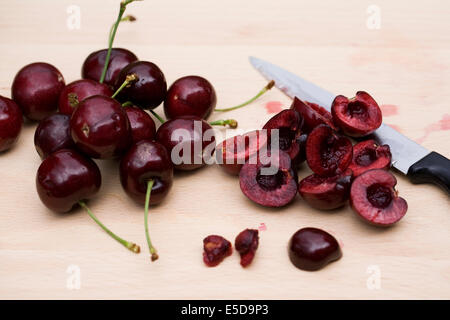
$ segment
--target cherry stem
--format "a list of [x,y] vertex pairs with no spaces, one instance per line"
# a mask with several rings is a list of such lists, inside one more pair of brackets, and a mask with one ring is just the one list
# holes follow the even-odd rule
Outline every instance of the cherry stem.
[[133,106],[134,105],[131,101],[127,101],[123,103],[122,106],[123,107]]
[[155,112],[153,110],[149,110],[152,115],[156,117],[162,124],[166,121],[165,120]]
[[79,201],[78,203],[81,207],[85,209],[89,215],[100,227],[114,239],[131,251],[135,253],[140,253],[140,249],[139,245],[135,244],[136,243],[129,242],[121,238],[115,234],[99,221],[97,218],[87,206],[84,201]]
[[108,49],[103,70],[99,82],[103,83],[105,78],[111,55],[112,47],[114,41],[118,26],[121,21],[127,5],[135,1],[140,1],[138,0],[123,0],[120,4],[120,8],[119,12],[118,17],[110,32],[108,43]]
[[[127,22],[125,21],[133,22],[137,20],[134,16],[130,15],[128,15],[120,19],[119,23],[122,22]],[[113,31],[114,29],[115,23],[111,26],[108,39],[110,39]]]
[[138,77],[137,75],[133,73],[134,74],[129,74],[127,75],[125,80],[122,84],[114,93],[111,97],[111,98],[115,98],[122,90],[124,88],[128,86],[132,83],[140,79]]
[[147,183],[147,188],[145,200],[145,209],[144,214],[145,228],[145,232],[148,245],[151,255],[151,260],[152,262],[158,259],[159,257],[156,250],[152,244],[151,241],[148,228],[148,219],[149,207],[151,191],[154,183],[154,180],[150,179]]
[[247,105],[255,101],[256,100],[266,92],[272,88],[275,84],[275,83],[272,79],[262,90],[258,92],[258,94],[249,100],[243,103],[233,107],[221,109],[215,109],[215,111],[220,112],[225,112],[233,110],[238,109]]
[[232,119],[228,119],[226,120],[218,120],[210,122],[209,123],[210,125],[221,126],[228,126],[233,129],[237,128],[238,124],[238,123],[236,120]]

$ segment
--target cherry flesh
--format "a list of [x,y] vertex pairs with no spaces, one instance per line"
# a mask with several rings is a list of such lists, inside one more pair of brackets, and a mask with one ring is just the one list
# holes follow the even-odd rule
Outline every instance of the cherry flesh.
[[214,88],[210,82],[204,78],[197,76],[185,76],[175,81],[168,90],[164,103],[164,112],[167,118],[170,119],[177,118],[181,116],[196,116],[200,118],[207,119],[215,108],[217,99]]
[[69,84],[63,89],[59,98],[58,108],[60,113],[65,114],[70,116],[81,101],[91,96],[98,95],[102,95],[110,97],[113,93],[107,85],[99,83],[89,79],[84,79],[75,81]]
[[135,106],[128,106],[124,108],[128,117],[130,124],[132,138],[132,142],[136,143],[142,140],[153,140],[156,135],[156,127],[155,123],[148,113],[147,113],[142,109]]
[[[124,68],[129,64],[138,60],[135,54],[126,49],[120,48],[112,48],[111,53],[105,78],[103,83],[113,88],[120,72]],[[90,54],[85,60],[83,64],[81,73],[83,79],[90,79],[99,82],[101,78],[102,72],[104,67],[108,49],[101,49],[103,50],[96,51]]]
[[339,259],[342,257],[342,252],[336,239],[330,234],[320,229],[314,228],[302,228],[295,233],[291,238],[288,247],[289,257],[294,266],[302,270],[311,271],[315,271],[324,267],[330,263]]
[[116,90],[124,83],[128,76],[134,74],[137,76],[138,80],[127,86],[117,95],[117,99],[122,102],[130,101],[137,106],[146,109],[153,109],[160,105],[166,96],[167,86],[164,75],[156,64],[146,61],[137,61],[132,63],[131,63],[122,69],[116,81],[115,90]]
[[338,174],[344,171],[350,163],[352,159],[352,144],[349,139],[334,132],[332,128],[326,125],[319,125],[308,136],[306,144],[306,153],[307,163],[313,172],[321,176],[330,176]]
[[55,152],[62,149],[74,149],[75,145],[70,134],[70,116],[63,114],[56,113],[42,120],[37,127],[34,136],[34,144],[39,156],[43,159]]
[[321,210],[331,210],[344,206],[350,195],[350,189],[353,175],[351,170],[347,169],[344,173],[330,177],[323,177],[316,174],[313,174],[300,181],[298,190],[303,199],[312,207]]
[[259,130],[255,130],[242,135],[238,135],[225,140],[216,147],[216,160],[224,171],[231,175],[238,176],[242,167],[250,157],[257,156],[261,148],[265,147],[267,142],[267,134],[263,131]]
[[367,93],[363,91],[358,91],[355,97],[350,99],[344,96],[340,95],[335,98],[332,104],[332,112],[333,120],[337,125],[346,135],[354,137],[360,137],[368,135],[375,131],[382,124],[382,113],[376,101]]
[[[206,158],[211,158],[216,144],[213,129],[206,121],[200,118],[191,116],[184,116],[179,118],[166,121],[158,128],[156,135],[156,141],[164,145],[167,150],[176,169],[183,170],[193,170],[204,166]],[[185,151],[190,154],[184,154]]]
[[403,198],[399,197],[397,192],[394,187],[397,183],[395,176],[391,173],[385,170],[379,169],[374,169],[365,172],[357,177],[352,184],[350,194],[350,203],[353,210],[366,221],[374,225],[381,226],[389,226],[399,221],[406,213],[408,208],[407,203]]
[[251,158],[242,168],[239,175],[240,187],[243,193],[251,200],[263,206],[272,207],[281,207],[290,203],[295,197],[298,185],[297,174],[292,168],[291,164],[291,160],[288,154],[280,150],[277,154],[270,154],[270,163],[266,164],[262,163],[260,158],[255,159]]
[[304,102],[296,97],[295,97],[291,106],[291,109],[296,110],[302,117],[304,121],[302,128],[302,132],[308,134],[316,127],[322,124],[326,124],[332,128],[335,129],[331,113],[324,108],[314,103],[308,102]]
[[203,259],[204,263],[209,267],[214,267],[221,263],[224,259],[232,254],[232,247],[231,242],[220,236],[216,235],[210,235],[203,240],[203,248],[204,246]]
[[15,76],[12,86],[12,98],[18,105],[21,109],[25,117],[34,121],[39,121],[57,111],[59,97],[65,85],[64,79],[60,71],[53,66],[47,63],[32,63],[22,68]]
[[259,244],[259,234],[258,236],[259,231],[255,229],[246,229],[237,236],[235,240],[235,248],[239,253],[241,258],[240,263],[242,267],[246,267],[251,264],[254,258],[257,249]]
[[130,124],[126,113],[122,106],[114,99],[104,96],[96,95],[83,100],[75,110],[70,121],[71,135],[78,149],[89,156],[95,158],[105,159],[118,157],[124,153],[128,148],[131,142],[131,137]]
[[369,170],[374,169],[386,169],[386,170],[390,168],[392,156],[388,145],[384,145],[380,146],[374,140],[370,139],[371,140],[363,141],[353,146],[353,158],[351,163],[349,167],[353,172],[355,177]]
[[0,96],[0,152],[6,151],[12,147],[17,141],[21,131],[23,123],[23,118],[22,113],[18,105],[12,100],[6,97]]

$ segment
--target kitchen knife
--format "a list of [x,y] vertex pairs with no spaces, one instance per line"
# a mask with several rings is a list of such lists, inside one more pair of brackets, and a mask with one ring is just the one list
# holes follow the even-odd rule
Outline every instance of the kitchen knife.
[[[436,152],[431,152],[405,136],[386,124],[382,124],[370,137],[374,139],[381,144],[388,144],[391,149],[393,166],[400,171],[408,176],[413,183],[434,183],[440,186],[450,195],[450,160]],[[304,79],[282,68],[260,59],[253,57],[249,57],[250,63],[268,80],[274,80],[276,86],[291,98],[297,97],[302,100],[316,103],[330,111],[335,95]]]

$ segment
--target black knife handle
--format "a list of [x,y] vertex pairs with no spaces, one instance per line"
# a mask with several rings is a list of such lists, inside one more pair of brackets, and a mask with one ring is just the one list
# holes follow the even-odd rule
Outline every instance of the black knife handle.
[[436,152],[432,152],[414,164],[410,167],[407,174],[412,182],[417,184],[420,183],[433,183],[438,185],[444,189],[450,195],[450,160]]

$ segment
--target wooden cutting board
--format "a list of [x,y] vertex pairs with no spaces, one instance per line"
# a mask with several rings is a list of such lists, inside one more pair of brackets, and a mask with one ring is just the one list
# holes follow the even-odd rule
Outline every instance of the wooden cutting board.
[[[406,178],[398,174],[398,192],[408,201],[409,211],[403,220],[392,228],[381,229],[364,224],[348,207],[334,212],[321,212],[310,208],[299,197],[288,207],[277,210],[263,208],[252,203],[241,193],[237,179],[226,175],[215,165],[194,172],[177,174],[172,191],[162,204],[151,209],[150,224],[151,236],[160,254],[158,262],[150,263],[144,235],[143,208],[130,200],[119,185],[117,161],[98,161],[104,177],[100,194],[88,204],[103,222],[125,238],[138,242],[143,250],[139,256],[129,252],[110,239],[81,209],[65,216],[50,212],[38,200],[34,179],[40,160],[33,146],[34,123],[26,123],[16,148],[0,156],[0,298],[53,298],[72,299],[95,298],[158,299],[182,298],[277,299],[346,298],[362,299],[419,298],[450,298],[450,204],[448,195],[434,186],[410,184]],[[376,1],[376,7],[365,1],[238,1],[167,0],[132,3],[127,11],[138,18],[137,22],[120,26],[115,44],[133,50],[141,59],[157,63],[164,72],[169,84],[183,75],[197,74],[208,78],[216,87],[219,107],[232,106],[250,97],[266,84],[261,76],[250,67],[246,56],[253,55],[281,65],[336,93],[351,96],[358,90],[369,91],[383,107],[386,122],[431,149],[450,157],[450,90],[450,3],[441,1]],[[90,52],[105,47],[109,28],[116,17],[119,1],[48,0],[44,1],[0,1],[0,94],[10,97],[10,87],[15,73],[26,64],[37,61],[51,62],[63,72],[67,83],[79,79],[81,63]],[[309,226],[321,228],[334,234],[343,247],[344,258],[318,272],[303,272],[292,266],[285,251],[289,238],[297,229]],[[239,232],[247,227],[260,228],[260,246],[253,264],[247,269],[241,269],[236,252],[216,268],[206,268],[202,261],[202,239],[209,234],[220,234],[232,241]],[[228,113],[225,117],[238,119],[241,130],[259,129],[274,113],[290,106],[290,99],[274,88],[251,106]],[[299,172],[300,178],[309,175],[305,168]],[[224,115],[213,114],[212,121]],[[155,111],[164,114],[161,106]]]

